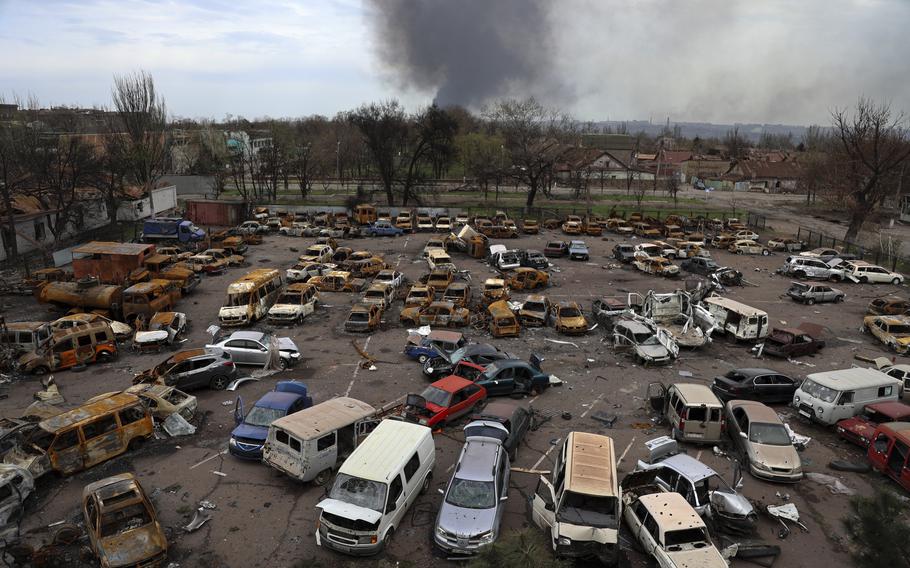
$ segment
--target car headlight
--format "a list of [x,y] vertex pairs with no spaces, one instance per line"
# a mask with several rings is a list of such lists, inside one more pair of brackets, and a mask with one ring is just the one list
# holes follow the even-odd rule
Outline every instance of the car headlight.
[[797,404],[800,402],[800,397],[797,395],[795,395],[793,401],[794,399],[794,403]]
[[570,546],[572,542],[570,538],[566,537],[561,537],[557,540],[558,545],[565,546]]
[[236,439],[232,436],[229,440],[229,445],[232,446],[232,447],[237,445],[237,443]]
[[488,531],[479,535],[478,536],[479,544],[487,544],[492,543],[495,538],[493,531]]
[[754,461],[753,460],[752,464],[755,468],[764,471],[771,471],[770,467],[760,462]]
[[435,530],[436,534],[440,536],[445,536],[446,532],[441,526],[437,526]]
[[819,406],[816,409],[816,414],[820,417],[822,416],[824,411],[823,407]]
[[294,352],[290,353],[290,355],[291,358],[296,359],[300,357],[300,353],[298,352]]
[[419,419],[419,424],[422,425],[426,426],[428,423],[427,419],[423,418]]

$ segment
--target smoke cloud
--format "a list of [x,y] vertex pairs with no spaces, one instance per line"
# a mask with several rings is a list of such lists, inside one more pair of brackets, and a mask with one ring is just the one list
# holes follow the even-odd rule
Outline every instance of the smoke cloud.
[[435,101],[442,106],[457,104],[469,107],[476,107],[493,98],[521,93],[530,94],[546,94],[548,98],[571,99],[571,91],[553,81],[552,66],[553,44],[546,0],[369,0],[381,59],[395,74],[402,86],[435,92]]

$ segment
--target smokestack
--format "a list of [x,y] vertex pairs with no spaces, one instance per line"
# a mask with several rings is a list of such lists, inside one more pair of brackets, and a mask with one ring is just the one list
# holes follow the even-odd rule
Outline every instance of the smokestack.
[[544,98],[555,91],[563,91],[566,87],[553,79],[551,29],[545,0],[369,0],[382,62],[393,70],[403,86],[436,91],[435,102],[441,106],[458,105],[475,108],[492,99],[507,96],[524,97],[534,94]]

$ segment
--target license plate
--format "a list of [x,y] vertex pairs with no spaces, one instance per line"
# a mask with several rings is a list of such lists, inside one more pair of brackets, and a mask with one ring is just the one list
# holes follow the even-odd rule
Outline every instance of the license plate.
[[799,410],[798,413],[800,415],[805,417],[806,418],[811,418],[811,416],[808,412],[803,410]]
[[704,437],[704,434],[702,433],[697,433],[687,432],[687,434],[689,437],[696,438],[700,438]]

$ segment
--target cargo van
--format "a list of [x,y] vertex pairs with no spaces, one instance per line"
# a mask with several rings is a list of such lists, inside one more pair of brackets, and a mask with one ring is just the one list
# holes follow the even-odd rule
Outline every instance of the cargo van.
[[76,473],[121,454],[130,449],[135,449],[152,436],[154,429],[152,415],[138,396],[127,393],[119,393],[84,405],[40,422],[26,434],[20,444],[13,446],[5,456],[4,462],[27,468],[36,478],[50,471],[66,475]]
[[263,449],[263,462],[300,481],[307,482],[312,481],[317,485],[325,485],[331,478],[333,472],[354,450],[378,422],[377,410],[368,404],[352,398],[337,397],[272,422]]
[[901,382],[883,372],[869,368],[850,368],[809,374],[794,393],[792,404],[801,416],[807,419],[827,425],[832,425],[841,420],[861,413],[867,404],[894,401],[898,401],[901,393]]
[[351,555],[371,555],[379,552],[388,546],[397,528],[403,524],[409,508],[429,486],[435,461],[435,446],[431,429],[417,424],[395,420],[384,420],[350,456],[340,468],[327,498],[318,503],[319,517],[317,523],[316,544]]
[[508,301],[495,301],[486,308],[490,316],[490,332],[495,337],[519,337],[520,333],[520,327],[518,319],[514,312],[509,308]]
[[667,387],[660,383],[651,383],[648,387],[648,398],[653,409],[659,412],[668,420],[671,430],[671,437],[675,440],[696,443],[716,443],[721,441],[725,429],[723,405],[709,387],[694,383],[676,383]]
[[570,558],[594,558],[605,564],[616,565],[618,561],[621,494],[618,485],[613,441],[610,437],[584,432],[569,432],[556,459],[550,478],[541,475],[531,505],[533,522],[539,527],[550,533],[550,541],[557,557]]
[[15,351],[15,355],[20,355],[29,352],[39,350],[50,341],[52,335],[49,326],[46,322],[13,322],[5,324],[5,329],[0,330],[0,344],[11,347]]
[[769,333],[768,316],[766,312],[724,297],[708,297],[703,301],[707,308],[718,324],[715,328],[723,331],[738,340],[759,340],[765,338]]
[[18,359],[19,371],[40,375],[59,370],[63,370],[82,364],[113,361],[118,353],[114,332],[106,322],[97,321],[60,331],[54,334],[49,342],[38,351],[26,353]]

